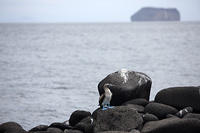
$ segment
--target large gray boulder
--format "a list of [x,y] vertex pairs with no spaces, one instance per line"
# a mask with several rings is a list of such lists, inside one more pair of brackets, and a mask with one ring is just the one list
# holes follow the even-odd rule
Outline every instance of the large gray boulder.
[[105,131],[130,131],[134,129],[140,129],[142,126],[143,120],[141,115],[134,109],[132,109],[126,106],[117,106],[115,107],[110,109],[104,110],[98,109],[95,111],[94,111],[92,115],[94,119],[94,133]]
[[186,119],[174,118],[169,118],[167,119],[163,119],[163,120],[147,122],[142,129],[141,133],[200,133],[200,120],[190,118]]
[[164,89],[158,92],[156,96],[155,97],[155,101],[161,103],[173,106],[180,110],[186,107],[192,107],[194,110],[194,112],[200,112],[200,88],[198,87],[189,86],[187,87],[175,87]]
[[98,90],[100,95],[105,92],[103,88],[104,84],[109,83],[115,86],[110,87],[111,92],[113,93],[111,103],[111,105],[117,106],[129,100],[139,98],[144,98],[147,100],[149,100],[151,86],[152,82],[150,78],[146,74],[139,72],[131,71],[125,70],[127,69],[123,69],[121,70],[110,74],[101,81],[98,85]]

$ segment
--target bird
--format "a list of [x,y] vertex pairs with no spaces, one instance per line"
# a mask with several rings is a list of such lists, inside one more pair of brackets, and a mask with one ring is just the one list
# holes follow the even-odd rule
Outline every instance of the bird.
[[104,83],[103,90],[104,88],[104,92],[99,98],[99,104],[103,111],[104,110],[105,110],[109,108],[113,108],[110,106],[110,102],[112,98],[112,93],[110,89],[109,88],[114,85],[106,83],[105,85]]

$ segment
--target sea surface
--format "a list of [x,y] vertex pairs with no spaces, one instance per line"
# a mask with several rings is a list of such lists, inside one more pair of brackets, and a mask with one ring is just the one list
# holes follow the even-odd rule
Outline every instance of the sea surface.
[[109,74],[124,68],[145,73],[150,76],[153,82],[151,92],[151,100],[153,100],[157,92],[164,88],[175,86],[200,86],[200,22],[138,22],[133,23],[118,23],[64,24],[0,24],[0,123],[11,121],[19,122],[26,130],[41,124],[49,124],[55,122],[62,122],[69,119],[70,114],[76,110],[88,110],[92,113],[98,106],[98,93],[97,86],[99,82]]

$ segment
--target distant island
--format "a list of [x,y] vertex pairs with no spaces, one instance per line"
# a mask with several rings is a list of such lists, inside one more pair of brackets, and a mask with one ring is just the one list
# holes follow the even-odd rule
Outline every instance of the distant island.
[[157,8],[149,7],[145,7],[141,9],[131,16],[131,21],[180,21],[180,15],[179,11],[175,8]]

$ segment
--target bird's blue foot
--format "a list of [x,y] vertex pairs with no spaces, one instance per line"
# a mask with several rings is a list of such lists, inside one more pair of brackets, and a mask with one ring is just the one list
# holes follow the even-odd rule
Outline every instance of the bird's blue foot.
[[108,108],[107,107],[103,107],[102,110],[107,110]]
[[108,106],[108,108],[115,108],[112,106]]

